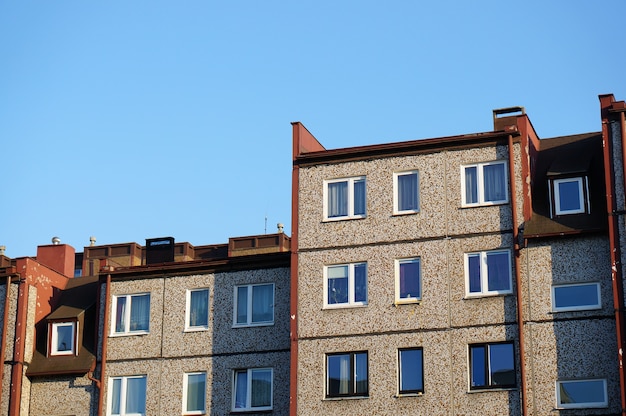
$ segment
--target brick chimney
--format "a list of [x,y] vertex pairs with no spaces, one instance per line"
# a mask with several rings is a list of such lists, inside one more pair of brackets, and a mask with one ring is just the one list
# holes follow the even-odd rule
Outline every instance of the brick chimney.
[[56,236],[53,240],[53,244],[40,246],[37,247],[37,256],[36,258],[39,263],[44,265],[67,277],[74,277],[75,259],[75,250],[72,246],[65,244],[60,244],[60,240]]

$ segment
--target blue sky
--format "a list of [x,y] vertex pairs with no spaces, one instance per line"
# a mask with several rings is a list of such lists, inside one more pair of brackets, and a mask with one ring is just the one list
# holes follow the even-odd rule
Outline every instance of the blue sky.
[[31,256],[54,236],[82,251],[93,234],[99,244],[130,242],[145,243],[146,238],[168,236],[197,245],[223,243],[230,237],[265,233],[274,232],[279,221],[290,235],[291,121],[301,121],[328,149],[492,130],[491,109],[518,105],[524,106],[541,138],[600,130],[598,94],[614,93],[618,100],[626,100],[625,2],[621,0],[590,1],[387,1],[114,1],[25,1],[0,3],[0,150],[3,182],[0,200],[0,242],[9,257]]

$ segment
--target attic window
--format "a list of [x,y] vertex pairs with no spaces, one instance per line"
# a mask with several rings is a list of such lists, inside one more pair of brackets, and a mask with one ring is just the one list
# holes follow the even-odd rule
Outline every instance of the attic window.
[[588,193],[589,195],[587,176],[583,177],[576,177],[556,179],[552,179],[550,185],[552,211],[554,215],[563,215],[589,213],[590,211]]
[[53,322],[49,324],[49,356],[68,355],[76,355],[76,347],[77,321],[67,321],[65,322]]

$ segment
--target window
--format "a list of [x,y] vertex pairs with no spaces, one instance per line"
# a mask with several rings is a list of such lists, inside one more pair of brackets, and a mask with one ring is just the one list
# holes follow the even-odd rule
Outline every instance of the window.
[[505,342],[503,343],[475,344],[469,346],[470,362],[470,389],[509,388],[516,386],[516,378],[514,362],[514,347],[512,342]]
[[236,286],[234,296],[235,311],[234,324],[236,326],[267,325],[274,323],[274,284],[257,284],[253,285]]
[[583,408],[608,407],[607,387],[607,383],[605,379],[587,379],[582,380],[556,381],[556,388],[557,408]]
[[109,410],[108,414],[113,416],[136,415],[146,415],[146,375],[142,376],[134,376],[112,377],[109,380],[109,390],[108,394]]
[[196,372],[194,373],[184,373],[183,390],[183,414],[188,415],[201,414],[205,414],[206,392],[206,372]]
[[588,191],[588,186],[587,177],[578,177],[576,178],[556,179],[552,180],[551,191],[554,197],[551,201],[554,207],[553,211],[555,215],[562,215],[584,213],[590,211],[586,203]]
[[186,296],[186,330],[203,330],[208,328],[208,318],[209,310],[208,306],[209,300],[209,289],[195,289],[193,290],[188,290]]
[[398,349],[399,390],[399,394],[414,394],[423,393],[423,352],[421,348],[412,348],[408,349]]
[[552,286],[552,310],[555,312],[588,310],[601,308],[600,289],[600,285],[597,283],[580,283]]
[[114,296],[112,322],[114,323],[113,334],[123,334],[146,333],[149,331],[150,299],[150,294],[136,294],[134,295],[128,295]]
[[394,209],[393,207],[394,214],[403,214],[419,212],[419,196],[418,175],[418,171],[410,171],[408,172],[394,173]]
[[367,352],[352,352],[348,353],[335,353],[326,355],[326,397],[330,398],[337,397],[364,396],[368,396],[368,356]]
[[324,306],[327,307],[367,305],[367,280],[366,263],[352,263],[348,264],[326,266],[324,270],[325,277],[324,294]]
[[421,275],[420,258],[413,258],[411,259],[400,259],[395,261],[396,289],[396,303],[400,303],[415,302],[421,299]]
[[76,330],[77,322],[54,322],[49,325],[50,332],[50,342],[49,347],[50,355],[74,355],[76,352]]
[[462,184],[463,206],[472,206],[508,203],[506,162],[502,161],[494,161],[496,162],[481,163],[462,166]]
[[494,250],[465,254],[465,267],[467,296],[485,295],[507,294],[512,292],[510,250]]
[[365,183],[365,177],[349,178],[325,181],[324,187],[325,215],[324,220],[331,220],[357,218],[361,218],[365,217],[366,210]]
[[233,411],[253,411],[272,410],[273,384],[273,370],[270,368],[262,368],[260,369],[251,369],[235,370],[234,376]]

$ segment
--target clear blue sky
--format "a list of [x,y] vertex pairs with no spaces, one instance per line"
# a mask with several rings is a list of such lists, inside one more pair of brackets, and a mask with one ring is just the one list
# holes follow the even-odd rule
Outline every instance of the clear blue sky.
[[491,109],[523,105],[541,138],[600,130],[598,94],[614,93],[618,100],[625,100],[626,36],[626,1],[384,1],[145,1],[141,0],[96,2],[55,0],[51,1],[5,1],[0,3],[0,149],[2,173],[0,200],[0,242],[9,257],[30,256],[55,235],[81,252],[94,234],[99,245],[131,241],[144,244],[146,238],[168,236],[197,245],[227,242],[228,237],[258,234],[275,231],[279,221],[290,235],[291,121],[302,121],[327,149],[492,130]]

